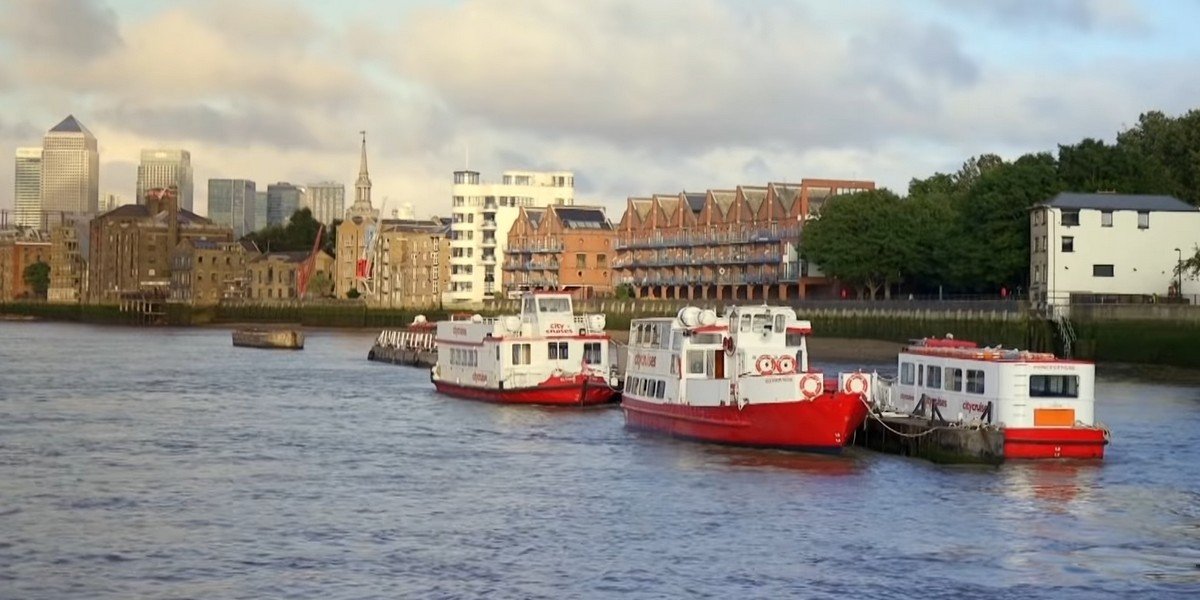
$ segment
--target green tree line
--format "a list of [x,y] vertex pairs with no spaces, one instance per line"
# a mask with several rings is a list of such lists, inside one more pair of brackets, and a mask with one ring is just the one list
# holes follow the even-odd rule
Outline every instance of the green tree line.
[[[286,224],[267,227],[245,235],[242,240],[254,242],[261,252],[309,251],[311,250],[321,224],[313,216],[310,209],[304,207],[294,213]],[[321,247],[331,255],[336,255],[336,227],[341,221],[336,219],[333,224],[325,228],[322,238]]]
[[[1059,145],[1056,154],[1049,152],[1029,153],[1009,162],[992,153],[969,158],[956,173],[936,173],[924,179],[912,179],[906,197],[885,189],[838,197],[826,203],[819,218],[805,225],[802,243],[803,255],[828,274],[856,288],[862,298],[888,297],[898,290],[909,293],[994,294],[1003,289],[1014,293],[1029,282],[1029,208],[1063,191],[1171,195],[1194,205],[1200,205],[1200,110],[1193,110],[1174,118],[1157,111],[1141,115],[1136,125],[1118,134],[1114,144],[1089,138],[1070,145]],[[1200,248],[1196,252],[1193,264],[1200,265]]]

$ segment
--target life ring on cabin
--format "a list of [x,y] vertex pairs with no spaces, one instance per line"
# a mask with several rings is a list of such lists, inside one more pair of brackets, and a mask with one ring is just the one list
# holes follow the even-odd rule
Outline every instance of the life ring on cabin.
[[756,361],[756,370],[761,375],[770,375],[774,373],[775,369],[775,362],[774,358],[768,355],[760,355]]
[[723,341],[723,346],[726,353],[730,355],[734,353],[735,348],[734,341],[732,337],[726,337]]
[[802,397],[810,400],[817,397],[822,393],[823,383],[820,375],[815,373],[808,373],[803,376],[799,383],[799,390]]
[[844,384],[844,391],[853,394],[866,394],[869,389],[869,381],[867,377],[864,373],[854,373],[847,378]]
[[789,355],[782,355],[776,361],[776,372],[782,374],[790,374],[795,372],[796,366],[795,358]]

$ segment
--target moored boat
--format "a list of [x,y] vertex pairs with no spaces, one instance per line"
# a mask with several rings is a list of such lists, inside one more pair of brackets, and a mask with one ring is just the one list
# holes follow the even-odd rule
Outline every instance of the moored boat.
[[1071,458],[1080,459],[1102,459],[1110,432],[1094,418],[1095,365],[1091,362],[1058,358],[1053,354],[992,347],[980,347],[974,342],[949,337],[914,340],[898,354],[898,373],[894,380],[878,378],[873,398],[881,410],[896,414],[926,417],[932,421],[995,429],[1003,432],[1003,459]]
[[274,349],[304,349],[305,336],[301,331],[289,329],[269,329],[248,328],[233,330],[232,335],[232,342],[234,346]]
[[611,339],[604,329],[604,315],[574,315],[570,294],[534,292],[522,295],[520,314],[491,318],[474,315],[464,320],[440,321],[436,327],[437,362],[431,370],[431,380],[440,393],[459,397],[500,403],[587,406],[612,402],[619,397]]
[[812,330],[810,322],[798,319],[793,308],[781,306],[734,307],[718,318],[716,312],[695,307],[682,308],[676,317],[638,319],[631,322],[626,376],[621,405],[628,427],[702,441],[734,445],[831,452],[841,451],[868,413],[867,390],[844,391],[837,380],[810,368],[806,341]]
[[403,329],[386,329],[380,332],[367,355],[367,360],[414,366],[432,367],[436,362],[436,323],[428,322],[423,315],[417,315],[412,324]]

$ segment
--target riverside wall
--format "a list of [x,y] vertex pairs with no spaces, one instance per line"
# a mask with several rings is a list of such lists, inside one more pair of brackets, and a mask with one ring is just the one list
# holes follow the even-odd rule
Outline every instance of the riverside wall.
[[[817,337],[884,340],[894,342],[949,333],[987,345],[1000,345],[1062,354],[1065,349],[1063,331],[1053,322],[1042,319],[1015,301],[973,302],[902,301],[883,302],[855,301],[804,302],[793,306],[801,317],[812,321]],[[360,302],[291,302],[257,303],[238,301],[207,307],[171,304],[156,307],[153,320],[127,306],[54,304],[38,302],[0,304],[0,314],[64,321],[134,325],[158,323],[180,326],[244,323],[285,323],[305,326],[378,329],[407,327],[419,313],[431,321],[447,318],[452,311],[374,308]],[[1191,305],[1072,305],[1070,319],[1074,335],[1070,348],[1073,356],[1094,361],[1161,365],[1200,369],[1200,307]],[[579,312],[606,313],[608,330],[627,330],[632,318],[673,315],[688,303],[650,300],[588,300],[577,303]],[[499,301],[478,309],[484,315],[504,314],[517,311],[516,302]],[[725,307],[709,304],[705,306],[719,310]]]

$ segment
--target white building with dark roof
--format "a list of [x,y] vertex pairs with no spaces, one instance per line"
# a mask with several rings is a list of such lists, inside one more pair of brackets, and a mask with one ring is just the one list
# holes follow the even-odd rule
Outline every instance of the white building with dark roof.
[[[1200,241],[1200,209],[1170,196],[1062,193],[1032,208],[1030,218],[1030,295],[1034,303],[1048,306],[1067,305],[1073,302],[1133,301],[1174,296],[1180,293],[1175,267],[1184,259],[1195,254]],[[1183,276],[1181,293],[1185,296],[1200,294],[1200,280]]]

